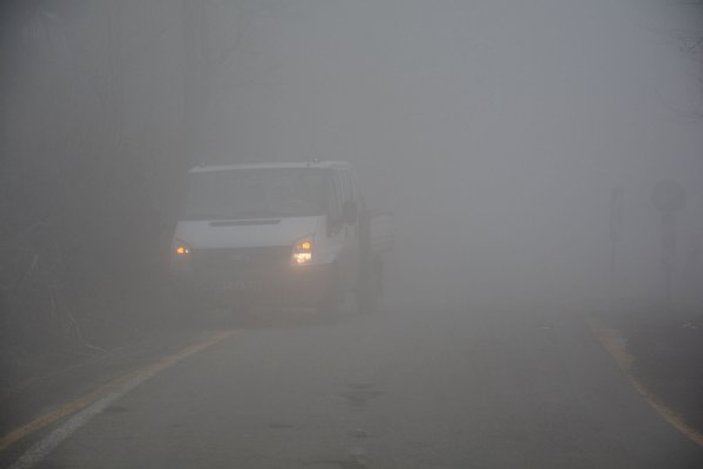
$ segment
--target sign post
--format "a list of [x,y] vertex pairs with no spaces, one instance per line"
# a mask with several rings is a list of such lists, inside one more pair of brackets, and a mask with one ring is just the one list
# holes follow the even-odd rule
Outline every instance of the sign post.
[[613,305],[617,296],[617,269],[618,251],[622,238],[623,212],[623,188],[617,184],[611,189],[609,227],[610,251],[610,273],[610,297]]
[[686,200],[686,192],[682,185],[675,181],[671,180],[661,180],[654,186],[651,196],[651,201],[653,205],[661,214],[661,267],[664,273],[664,288],[665,298],[667,302],[671,302],[673,298],[673,275],[675,267],[677,239],[676,226],[676,214],[685,206]]

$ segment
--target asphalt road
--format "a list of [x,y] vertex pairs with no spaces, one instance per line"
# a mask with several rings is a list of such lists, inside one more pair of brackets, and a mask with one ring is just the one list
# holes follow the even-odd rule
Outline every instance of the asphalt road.
[[[618,371],[579,316],[558,311],[478,306],[435,310],[419,307],[389,309],[373,316],[345,316],[330,321],[299,312],[266,313],[227,338],[164,369],[113,402],[79,427],[35,466],[46,468],[312,468],[399,468],[703,468],[703,450],[661,419]],[[39,442],[50,434],[50,429],[32,437]]]

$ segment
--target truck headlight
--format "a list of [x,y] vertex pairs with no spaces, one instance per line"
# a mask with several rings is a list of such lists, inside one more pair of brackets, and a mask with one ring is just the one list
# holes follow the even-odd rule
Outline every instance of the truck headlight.
[[305,238],[295,243],[292,253],[291,260],[291,265],[304,265],[312,263],[312,242],[309,238]]

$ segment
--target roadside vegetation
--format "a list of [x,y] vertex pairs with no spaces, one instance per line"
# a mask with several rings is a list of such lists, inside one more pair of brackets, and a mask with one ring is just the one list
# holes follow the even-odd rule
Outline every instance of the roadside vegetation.
[[[2,313],[1,343],[3,360],[9,365],[59,349],[101,350],[116,339],[154,325],[163,300],[164,276],[170,236],[181,191],[182,174],[188,165],[186,139],[192,135],[182,108],[199,89],[168,78],[193,58],[186,52],[164,54],[170,41],[184,41],[181,30],[182,12],[144,11],[151,26],[126,24],[126,8],[106,4],[88,6],[88,2],[74,2],[58,6],[43,2],[16,2],[3,8],[0,49],[3,124],[0,129],[0,306]],[[147,77],[141,73],[145,62],[157,60]]]

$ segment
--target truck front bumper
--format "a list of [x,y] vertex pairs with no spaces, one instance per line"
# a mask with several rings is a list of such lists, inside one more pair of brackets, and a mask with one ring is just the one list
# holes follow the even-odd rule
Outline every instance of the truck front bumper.
[[275,269],[208,272],[200,272],[190,269],[172,270],[173,285],[182,293],[193,295],[203,302],[221,304],[253,303],[282,306],[313,307],[319,304],[333,285],[333,264],[324,265],[296,266],[281,266]]

